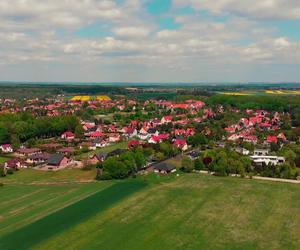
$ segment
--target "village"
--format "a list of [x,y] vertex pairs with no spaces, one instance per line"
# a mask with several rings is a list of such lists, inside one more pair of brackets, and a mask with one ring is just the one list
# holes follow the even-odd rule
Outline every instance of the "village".
[[[247,109],[243,110],[221,105],[210,105],[196,98],[178,101],[150,99],[145,101],[132,99],[103,96],[98,96],[91,98],[87,96],[77,96],[68,99],[61,95],[52,98],[40,99],[30,99],[20,102],[13,99],[0,99],[0,111],[2,115],[16,114],[25,116],[29,114],[35,119],[58,119],[71,116],[75,124],[65,126],[63,131],[50,132],[43,128],[47,132],[42,132],[37,136],[24,136],[29,128],[20,128],[20,135],[2,135],[7,142],[0,145],[0,149],[2,161],[2,175],[11,174],[15,171],[30,168],[40,171],[57,171],[67,168],[89,169],[94,167],[98,169],[97,178],[103,179],[112,178],[124,178],[131,175],[147,171],[159,174],[168,174],[179,170],[186,172],[207,170],[218,175],[238,174],[243,176],[254,175],[296,179],[300,177],[298,153],[300,137],[291,134],[286,124],[289,119],[290,114],[282,112],[253,109]],[[111,159],[113,158],[123,165],[126,159],[130,159],[125,173],[112,175],[113,168],[123,168]]]

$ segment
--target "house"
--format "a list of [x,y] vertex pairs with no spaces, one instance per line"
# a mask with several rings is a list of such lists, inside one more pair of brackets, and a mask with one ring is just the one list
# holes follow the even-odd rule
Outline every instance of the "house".
[[21,148],[17,150],[17,153],[23,156],[27,156],[35,154],[41,153],[41,150],[38,148]]
[[46,153],[37,153],[39,154],[35,154],[28,156],[27,160],[26,158],[26,163],[27,163],[31,165],[39,165],[45,163],[46,163],[50,156],[50,154]]
[[79,144],[79,148],[82,149],[86,147],[87,149],[92,150],[96,150],[96,144],[92,142],[88,141],[89,142],[83,142]]
[[225,144],[226,146],[225,142],[220,141],[216,141],[215,144],[216,147],[221,148],[225,148]]
[[200,109],[204,106],[205,106],[205,103],[201,101],[196,101],[190,105],[193,107],[191,108]]
[[151,135],[151,130],[154,130],[154,135],[157,131],[155,129],[144,127],[143,127],[139,130],[138,137],[142,140],[148,140]]
[[229,133],[235,133],[236,131],[236,127],[234,126],[229,126],[231,127],[226,127],[225,130],[226,131]]
[[244,148],[240,147],[237,147],[233,150],[236,150],[234,151],[242,155],[249,155],[250,151]]
[[266,140],[267,144],[276,143],[278,142],[278,140],[277,136],[268,135],[267,138],[267,142]]
[[108,154],[103,152],[100,152],[95,154],[91,157],[90,162],[93,164],[95,164],[99,162],[102,162],[107,158]]
[[235,134],[230,135],[227,139],[230,141],[235,141],[241,139],[241,138],[240,134],[235,133]]
[[97,149],[98,148],[104,147],[108,145],[107,141],[102,137],[103,138],[97,138],[93,141]]
[[23,164],[23,163],[20,159],[16,158],[15,159],[11,159],[7,161],[4,163],[4,167],[7,169],[13,169],[15,170],[20,169],[26,167]]
[[116,149],[107,154],[107,157],[116,156],[120,156],[122,154],[127,152],[129,150],[125,149]]
[[262,166],[271,164],[272,165],[279,165],[284,164],[285,160],[285,158],[283,157],[277,156],[273,156],[261,155],[263,156],[252,155],[254,156],[250,156],[252,160],[253,163],[258,166]]
[[240,126],[244,127],[248,127],[249,125],[249,120],[246,118],[240,118],[239,123]]
[[137,140],[133,140],[129,142],[128,143],[128,149],[132,149],[141,145],[143,144],[139,141]]
[[153,169],[155,173],[162,174],[169,174],[175,172],[176,172],[176,168],[175,166],[170,164],[166,162],[161,162],[153,166]]
[[160,133],[154,128],[149,128],[147,132],[149,133],[147,134],[153,135],[157,135]]
[[68,140],[69,141],[74,139],[75,137],[74,133],[73,133],[69,131],[66,132],[61,135],[61,139]]
[[90,137],[94,139],[96,138],[100,138],[104,136],[104,133],[99,131],[95,131],[95,132],[90,133]]
[[182,150],[182,151],[186,151],[188,149],[188,145],[185,139],[175,139],[173,143],[174,146]]
[[120,141],[121,137],[120,138],[120,134],[116,133],[112,133],[114,134],[109,134],[108,141],[111,142],[116,142]]
[[69,159],[63,154],[58,153],[50,155],[47,162],[48,166],[53,166],[51,167],[57,168],[66,167],[69,163],[70,162]]
[[155,135],[151,136],[151,137],[148,141],[148,143],[156,144],[162,142],[163,140],[167,140],[169,138],[169,134],[158,134],[160,135]]
[[60,149],[56,152],[67,155],[69,155],[74,153],[75,151],[76,150],[72,147],[64,147]]
[[83,129],[86,131],[89,131],[95,127],[95,123],[86,123],[83,125]]
[[269,154],[269,150],[267,149],[255,149],[253,154],[255,155],[253,156],[265,156]]
[[171,116],[165,116],[161,119],[161,123],[163,123],[161,124],[168,123],[172,122],[173,117]]
[[48,144],[44,144],[40,146],[43,150],[49,151],[53,151],[54,152],[60,148],[64,146],[62,144],[54,143],[46,143]]
[[244,137],[243,135],[243,140],[244,142],[248,142],[253,144],[257,144],[258,140],[257,136],[253,135],[245,135]]
[[277,139],[282,142],[286,142],[287,140],[287,139],[284,133],[280,133],[277,135]]
[[129,127],[125,127],[120,131],[127,137],[132,137],[137,136],[137,130],[135,128]]
[[9,144],[2,144],[4,145],[0,145],[0,150],[4,153],[12,153],[13,151],[13,149],[11,145]]

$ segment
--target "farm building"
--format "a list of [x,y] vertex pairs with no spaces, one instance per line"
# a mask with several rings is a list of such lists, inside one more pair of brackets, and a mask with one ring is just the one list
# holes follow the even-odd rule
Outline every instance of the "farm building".
[[160,162],[162,163],[159,163],[154,166],[153,167],[154,172],[160,174],[168,174],[172,173],[176,171],[176,167],[175,166],[165,162]]
[[62,167],[66,167],[68,165],[69,161],[69,159],[65,156],[62,154],[57,153],[55,154],[50,155],[49,159],[48,160],[48,165],[51,166],[58,168]]

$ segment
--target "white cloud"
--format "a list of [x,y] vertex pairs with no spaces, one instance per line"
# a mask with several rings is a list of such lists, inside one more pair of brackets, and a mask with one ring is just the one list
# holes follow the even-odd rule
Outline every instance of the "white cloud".
[[286,37],[281,37],[276,39],[275,39],[274,43],[275,47],[285,47],[285,48],[290,46],[291,44]]
[[197,9],[203,9],[208,10],[215,14],[232,14],[245,16],[249,16],[253,18],[270,19],[300,19],[300,4],[299,0],[174,0],[174,6],[183,6],[190,5]]
[[[284,6],[282,1],[262,1],[256,5],[254,1],[220,0],[211,1],[205,0],[175,0],[176,6],[189,4],[200,9],[206,9],[214,13],[232,13],[225,22],[217,22],[210,19],[202,18],[200,14],[179,16],[170,13],[176,22],[180,24],[180,28],[173,30],[159,30],[158,20],[146,13],[140,0],[125,0],[121,6],[114,1],[105,0],[101,1],[93,0],[0,0],[0,73],[4,76],[10,72],[7,68],[13,65],[15,69],[19,67],[21,73],[23,68],[36,75],[36,68],[50,69],[52,64],[59,64],[62,68],[60,74],[75,75],[84,68],[85,72],[84,77],[90,77],[89,68],[97,76],[118,77],[115,71],[122,72],[120,80],[133,80],[135,75],[152,79],[156,78],[175,80],[194,80],[198,77],[211,76],[214,80],[216,75],[229,74],[236,79],[234,74],[241,75],[243,71],[240,67],[248,69],[261,65],[291,64],[296,65],[300,64],[300,43],[292,40],[288,37],[276,37],[274,28],[264,27],[261,20],[256,20],[248,17],[259,17],[260,13],[267,12],[266,17],[275,16],[278,6],[282,7],[282,12],[290,8],[291,0]],[[76,31],[99,23],[106,28],[105,37],[92,37],[87,38],[76,35]],[[46,71],[40,71],[45,73],[45,78],[53,76]],[[125,78],[127,72],[132,78]],[[281,12],[281,17],[288,14]]]
[[150,31],[148,28],[144,27],[118,27],[120,28],[115,28],[113,31],[116,35],[121,37],[138,38],[143,38],[148,36],[150,32]]
[[0,27],[5,28],[5,26],[10,29],[12,28],[39,29],[47,27],[50,28],[77,28],[95,21],[108,20],[114,21],[125,17],[121,9],[116,4],[114,1],[104,0],[57,0],[0,0],[0,20],[1,22]]

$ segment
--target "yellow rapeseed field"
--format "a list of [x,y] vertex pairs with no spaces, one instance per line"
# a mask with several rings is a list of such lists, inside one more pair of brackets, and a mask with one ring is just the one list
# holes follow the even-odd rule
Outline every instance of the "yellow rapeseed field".
[[96,99],[99,101],[107,101],[111,100],[111,98],[107,96],[96,96]]
[[300,95],[300,91],[298,90],[265,90],[266,95],[267,94],[278,95]]
[[251,93],[241,92],[223,92],[222,94],[226,95],[239,96],[246,96],[253,95]]
[[103,96],[105,95],[101,96],[75,96],[70,100],[75,101],[85,101],[94,100],[103,101],[107,101],[111,100],[111,98],[107,96]]

